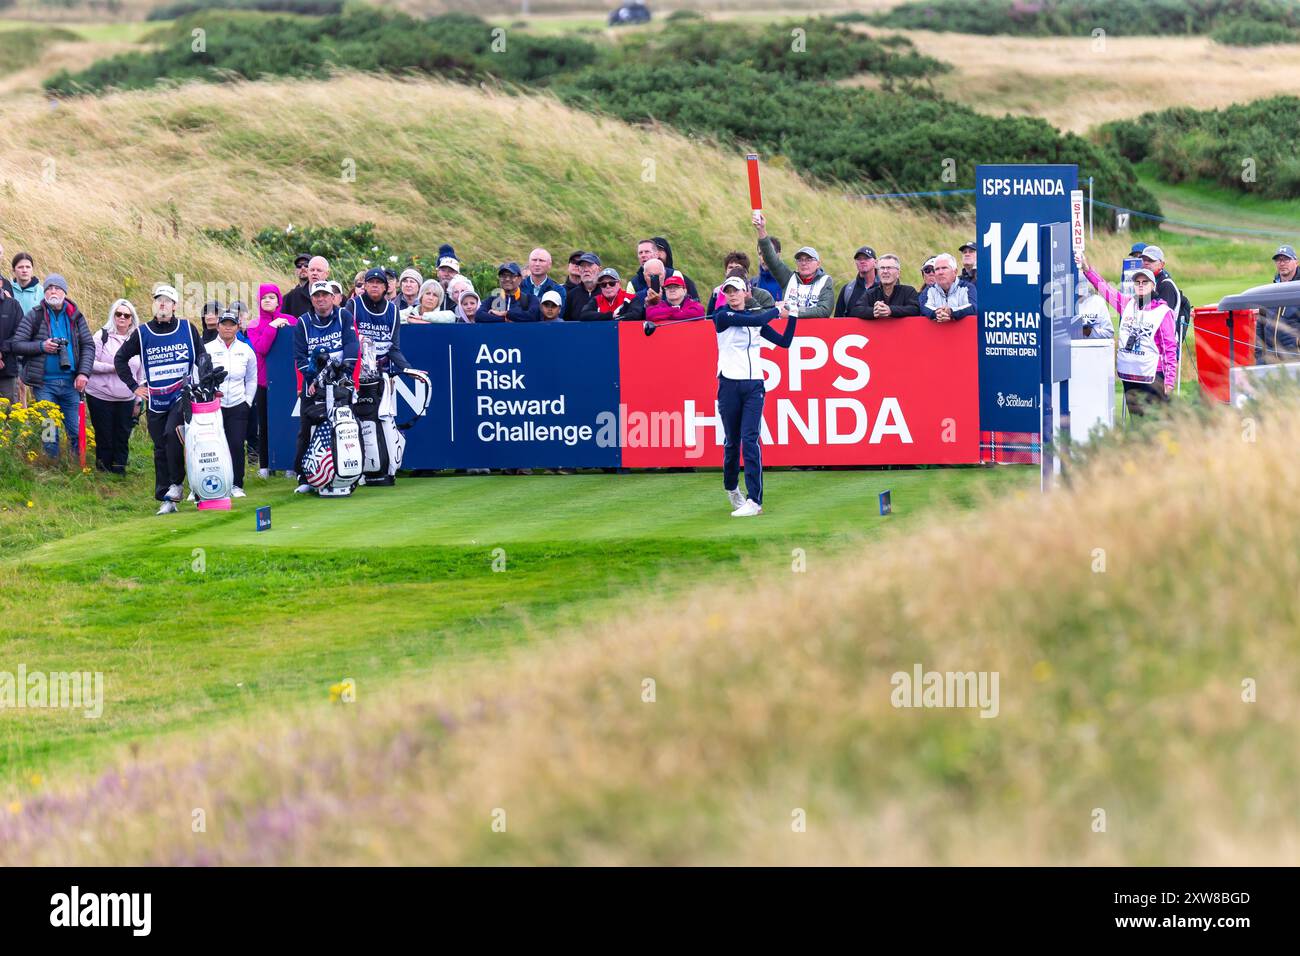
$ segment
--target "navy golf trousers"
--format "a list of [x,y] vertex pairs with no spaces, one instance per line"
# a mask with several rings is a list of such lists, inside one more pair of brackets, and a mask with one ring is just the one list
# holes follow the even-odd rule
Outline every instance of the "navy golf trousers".
[[719,376],[718,405],[724,428],[725,438],[723,473],[724,490],[737,489],[742,453],[747,497],[761,506],[763,498],[762,463],[760,441],[765,392],[763,379],[732,380]]

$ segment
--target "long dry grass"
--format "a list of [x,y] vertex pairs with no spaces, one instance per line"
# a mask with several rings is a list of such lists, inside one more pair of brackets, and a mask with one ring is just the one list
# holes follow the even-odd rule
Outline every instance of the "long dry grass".
[[[806,574],[779,566],[654,607],[630,609],[617,628],[581,632],[488,670],[471,668],[370,696],[362,686],[356,704],[326,703],[267,725],[231,730],[201,742],[171,741],[147,764],[127,757],[100,778],[20,795],[0,819],[0,863],[707,863],[1294,864],[1300,856],[1299,638],[1300,508],[1287,480],[1300,466],[1300,421],[1290,405],[1244,423],[1228,414],[1206,427],[1186,420],[1147,444],[1113,449],[1081,481],[1081,492],[1003,500],[968,521],[936,520],[913,536],[858,551],[809,554]],[[986,720],[972,710],[895,709],[890,676],[918,664],[937,671],[998,671],[1000,713]],[[206,831],[193,832],[194,810],[204,810]],[[1247,679],[1257,682],[1256,698],[1243,699]]]
[[[370,220],[395,243],[433,254],[441,242],[452,241],[463,258],[482,261],[524,258],[536,243],[551,247],[559,262],[574,248],[594,249],[621,270],[634,266],[634,243],[644,236],[662,234],[673,240],[681,268],[708,281],[719,277],[722,255],[731,248],[754,249],[742,158],[666,130],[639,129],[570,109],[544,97],[512,95],[429,80],[406,81],[353,75],[326,81],[202,85],[67,101],[53,109],[42,101],[0,107],[8,133],[0,147],[0,194],[6,203],[5,246],[31,250],[41,271],[62,271],[73,284],[73,293],[107,305],[130,276],[144,288],[176,271],[205,282],[262,282],[266,267],[203,240],[199,228],[239,225],[247,234],[267,226],[341,225]],[[971,230],[971,221],[947,222],[910,210],[847,201],[839,190],[809,185],[776,158],[766,165],[763,190],[771,227],[792,248],[811,242],[836,274],[849,273],[853,251],[865,241],[901,253],[909,276],[934,250],[953,249]],[[355,182],[343,176],[347,160],[356,161]],[[328,121],[323,130],[307,117]]]

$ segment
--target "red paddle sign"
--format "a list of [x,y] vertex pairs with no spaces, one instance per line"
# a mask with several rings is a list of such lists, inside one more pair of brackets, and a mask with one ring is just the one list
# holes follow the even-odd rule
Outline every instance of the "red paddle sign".
[[760,179],[758,154],[747,154],[748,178],[751,203],[751,209],[756,212],[760,212],[763,208]]

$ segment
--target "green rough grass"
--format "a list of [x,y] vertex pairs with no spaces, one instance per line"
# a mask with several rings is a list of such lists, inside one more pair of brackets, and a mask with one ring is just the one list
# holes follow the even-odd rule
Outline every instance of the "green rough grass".
[[31,27],[0,29],[0,77],[37,63],[42,55],[53,43],[79,40],[78,34],[62,28]]
[[[730,520],[717,473],[404,479],[393,489],[361,491],[351,500],[324,501],[293,496],[287,479],[250,480],[249,497],[228,514],[185,511],[171,519],[151,516],[147,457],[139,454],[109,513],[98,514],[109,479],[70,480],[31,514],[43,535],[65,536],[0,563],[0,614],[14,625],[0,645],[1,669],[102,671],[106,681],[104,717],[88,721],[80,713],[17,711],[0,714],[0,785],[14,786],[35,771],[47,777],[97,765],[115,744],[151,745],[162,736],[325,698],[329,687],[348,676],[367,688],[508,650],[594,618],[737,572],[791,566],[793,548],[803,548],[811,571],[845,545],[909,526],[927,512],[971,507],[985,491],[1029,488],[1037,478],[1032,469],[772,472],[767,514],[756,523]],[[255,533],[252,509],[267,502],[273,507],[273,531]],[[895,515],[878,517],[876,495],[888,487],[894,493]],[[100,522],[101,529],[76,534],[83,523]]]

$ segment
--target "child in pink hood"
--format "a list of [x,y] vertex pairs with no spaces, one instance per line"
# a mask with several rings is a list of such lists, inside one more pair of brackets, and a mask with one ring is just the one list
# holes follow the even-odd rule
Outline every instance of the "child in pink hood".
[[283,298],[278,286],[272,283],[264,283],[259,286],[258,315],[248,326],[247,333],[256,357],[257,371],[257,387],[253,413],[257,417],[258,429],[258,449],[259,477],[268,478],[269,449],[266,358],[275,342],[279,330],[297,323],[297,319],[281,311]]

